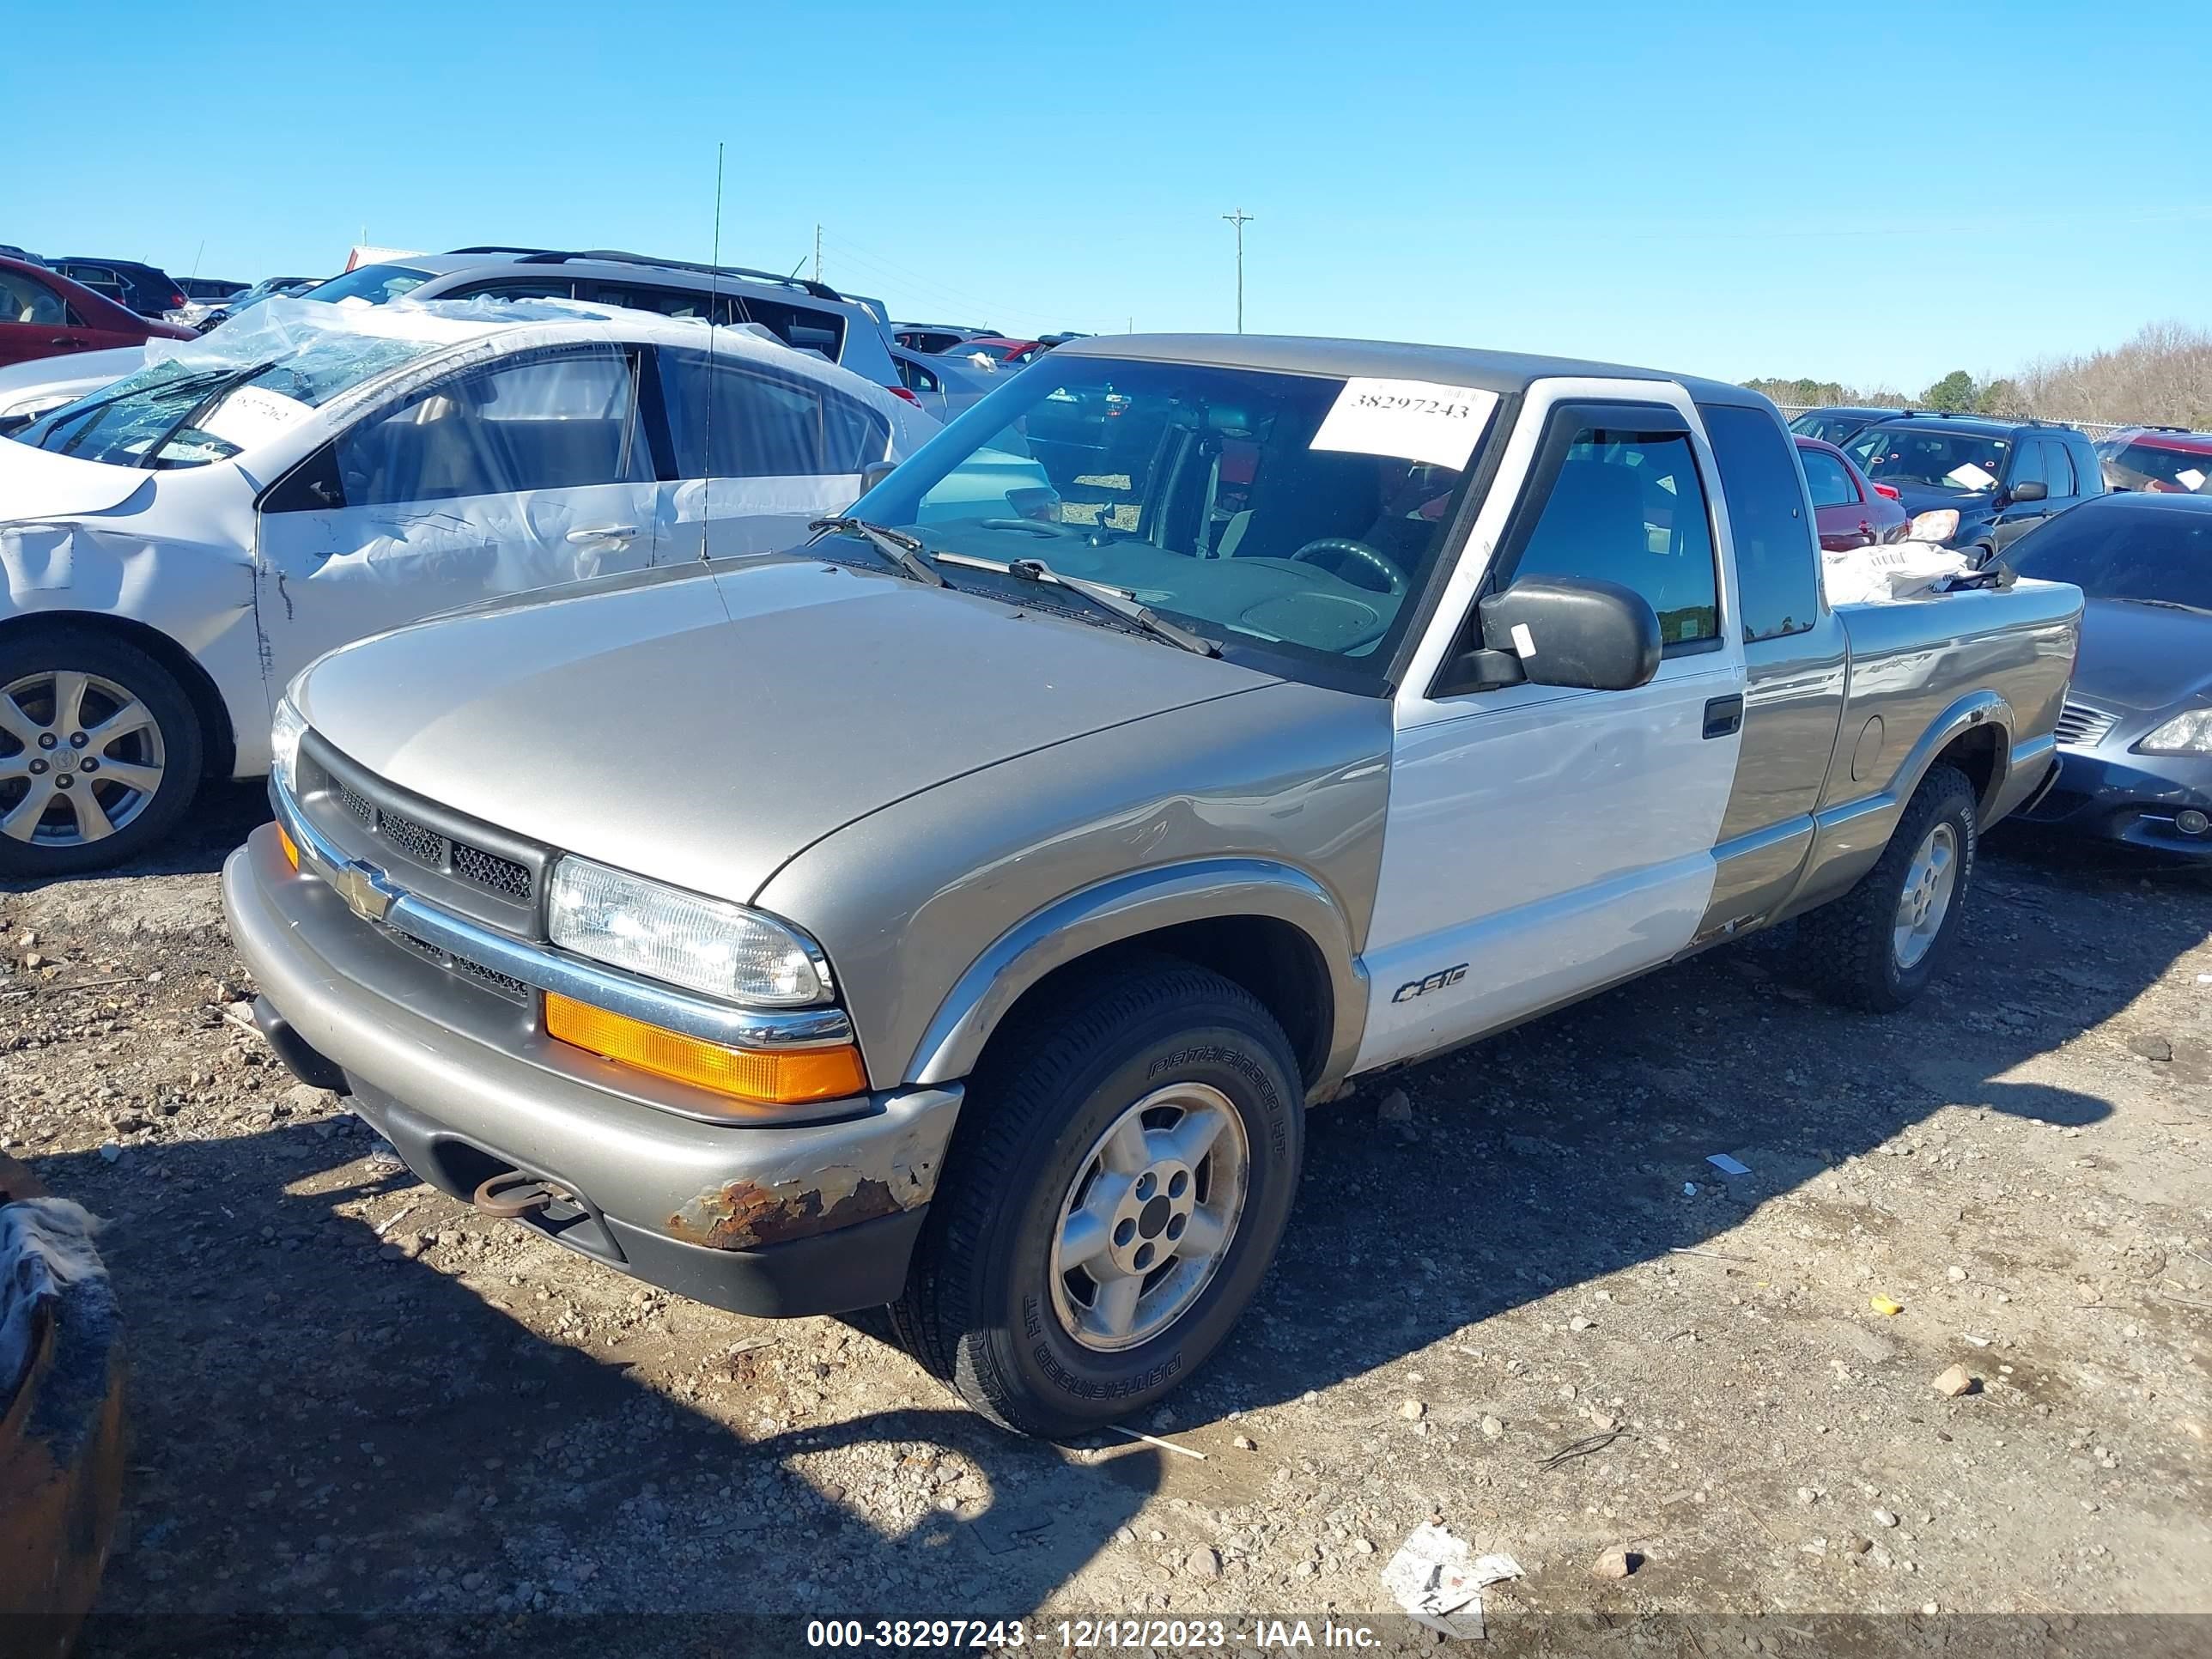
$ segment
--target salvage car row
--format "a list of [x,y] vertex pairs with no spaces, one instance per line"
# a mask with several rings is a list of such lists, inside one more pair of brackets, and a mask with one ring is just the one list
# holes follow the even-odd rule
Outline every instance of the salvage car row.
[[[0,860],[27,877],[106,864],[154,841],[207,775],[270,777],[274,817],[225,866],[224,903],[271,1046],[306,1081],[348,1094],[424,1180],[605,1264],[740,1312],[824,1314],[888,1304],[914,1352],[994,1420],[1050,1435],[1119,1419],[1171,1389],[1226,1338],[1274,1255],[1297,1185],[1305,1104],[1753,931],[1794,921],[1813,976],[1849,1006],[1899,1008],[1936,973],[1969,899],[1984,830],[2057,794],[2087,590],[2138,554],[2130,524],[2038,566],[2038,545],[2126,506],[2094,501],[2022,538],[2003,561],[1881,603],[1832,603],[1821,545],[1885,553],[1912,501],[1902,484],[1794,434],[1755,392],[1608,364],[1358,342],[1188,336],[1060,341],[939,431],[896,378],[878,309],[801,283],[608,253],[474,249],[349,273],[340,301],[272,297],[205,335],[142,348],[137,366],[0,437]],[[2142,732],[2198,741],[2202,719]]]

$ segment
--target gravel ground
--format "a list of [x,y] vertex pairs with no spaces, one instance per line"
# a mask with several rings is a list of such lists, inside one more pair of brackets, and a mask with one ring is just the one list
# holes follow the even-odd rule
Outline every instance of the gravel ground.
[[[979,1422],[862,1321],[749,1322],[649,1290],[418,1185],[332,1097],[295,1083],[223,1009],[251,991],[227,942],[213,871],[261,809],[246,789],[209,802],[196,835],[159,866],[0,896],[0,1145],[111,1221],[102,1243],[131,1324],[136,1438],[124,1529],[88,1645],[94,1653],[169,1650],[189,1616],[352,1615],[373,1649],[416,1651],[532,1611],[713,1615],[1350,1614],[1389,1608],[1379,1571],[1409,1530],[1431,1516],[1526,1571],[1487,1595],[1493,1636],[1579,1613],[1601,1631],[1629,1616],[1893,1614],[2212,1613],[2212,884],[2029,844],[1991,846],[1950,973],[1914,1012],[1883,1020],[1833,1012],[1796,988],[1779,939],[1717,952],[1316,1113],[1300,1206],[1281,1262],[1229,1351],[1139,1427],[1203,1458],[1112,1437],[1068,1449],[1013,1441]],[[313,1619],[265,1637],[316,1654],[348,1650]]]

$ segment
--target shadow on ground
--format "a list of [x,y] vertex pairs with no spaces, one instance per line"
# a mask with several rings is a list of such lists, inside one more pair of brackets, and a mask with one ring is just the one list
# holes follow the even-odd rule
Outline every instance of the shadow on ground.
[[[414,1261],[382,1261],[365,1224],[334,1214],[327,1171],[357,1169],[358,1136],[323,1125],[162,1148],[131,1182],[90,1153],[40,1159],[40,1179],[115,1215],[106,1249],[136,1325],[138,1549],[115,1568],[86,1651],[428,1651],[461,1638],[435,1567],[516,1577],[580,1526],[609,1561],[648,1531],[674,1566],[665,1583],[613,1568],[562,1604],[685,1612],[681,1626],[630,1618],[590,1629],[595,1651],[678,1650],[738,1638],[746,1612],[1030,1611],[1085,1565],[1163,1483],[1152,1450],[1088,1467],[994,1431],[953,1401],[748,1440],[611,1364],[545,1340],[453,1279]],[[1504,1310],[1723,1233],[1765,1199],[1878,1146],[1951,1103],[2075,1127],[2107,1116],[2108,1101],[2012,1075],[2026,1063],[2123,1009],[2212,929],[2212,890],[2005,853],[1992,856],[1949,974],[1913,1012],[1881,1020],[1826,1009],[1794,990],[1783,937],[1714,954],[1388,1082],[1413,1097],[1418,1139],[1376,1121],[1377,1088],[1314,1115],[1302,1198],[1280,1264],[1230,1348],[1170,1402],[1182,1425],[1281,1401],[1362,1375]],[[866,1440],[956,1449],[984,1473],[1000,1526],[1025,1532],[1022,1548],[994,1549],[988,1527],[932,1517],[889,1534],[790,1470],[799,1454]],[[245,1492],[234,1515],[162,1534],[165,1506],[216,1482]],[[546,1646],[542,1629],[474,1623],[463,1647]],[[1704,1160],[1735,1152],[1754,1173],[1732,1183]],[[248,1623],[180,1626],[166,1608]],[[252,1624],[274,1611],[303,1615],[299,1625]]]

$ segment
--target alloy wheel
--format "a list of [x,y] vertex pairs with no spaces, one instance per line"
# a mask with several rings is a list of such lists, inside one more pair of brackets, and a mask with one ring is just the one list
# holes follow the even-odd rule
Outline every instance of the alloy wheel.
[[1147,1094],[1120,1115],[1084,1158],[1061,1203],[1049,1265],[1054,1308],[1065,1332],[1079,1345],[1102,1353],[1131,1348],[1166,1329],[1197,1301],[1227,1255],[1243,1208],[1250,1155],[1242,1119],[1226,1096],[1208,1085],[1180,1082]]
[[161,788],[166,763],[161,732],[153,712],[130,688],[100,676],[70,669],[33,672],[0,689],[0,835],[41,848],[74,847],[106,839],[126,827],[148,808]]

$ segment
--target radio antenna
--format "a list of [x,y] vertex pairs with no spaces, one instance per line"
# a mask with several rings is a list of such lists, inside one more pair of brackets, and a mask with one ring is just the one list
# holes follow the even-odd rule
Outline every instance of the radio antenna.
[[718,140],[710,278],[708,351],[707,370],[702,374],[703,471],[702,498],[702,562],[711,561],[710,538],[712,517],[711,497],[713,466],[712,429],[713,389],[716,363],[715,342],[719,317],[720,239],[722,213],[725,144]]

